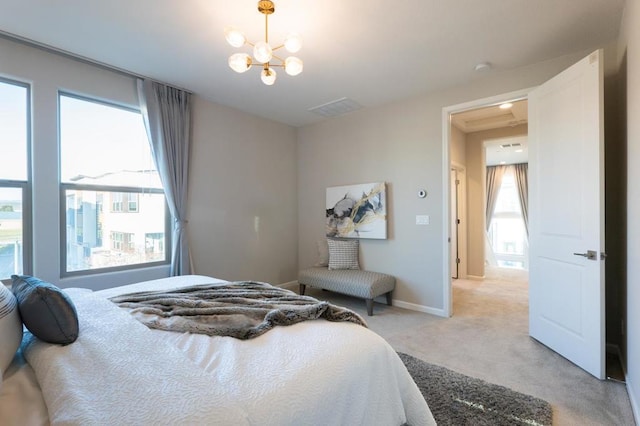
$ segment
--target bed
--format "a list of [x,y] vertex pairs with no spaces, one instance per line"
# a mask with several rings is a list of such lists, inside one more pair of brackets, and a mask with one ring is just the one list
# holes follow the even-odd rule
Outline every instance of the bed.
[[398,355],[385,340],[367,328],[350,322],[330,322],[323,319],[302,322],[286,327],[275,327],[256,338],[247,340],[225,337],[150,329],[108,299],[119,295],[152,290],[167,290],[213,283],[225,285],[226,281],[199,275],[191,275],[149,281],[98,291],[83,289],[64,289],[77,309],[80,331],[77,341],[65,346],[44,343],[26,332],[21,347],[4,375],[0,390],[0,425],[83,424],[117,424],[328,425],[364,424],[371,425],[428,425],[436,423],[423,397]]

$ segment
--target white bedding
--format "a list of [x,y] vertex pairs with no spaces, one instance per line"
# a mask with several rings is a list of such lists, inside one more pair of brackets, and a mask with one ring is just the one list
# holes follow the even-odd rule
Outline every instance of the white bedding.
[[[418,425],[436,424],[423,398],[394,350],[379,336],[366,328],[350,323],[330,323],[324,320],[309,321],[286,327],[278,327],[257,338],[245,341],[232,338],[149,330],[105,298],[115,295],[145,290],[166,289],[223,281],[201,276],[190,276],[163,279],[95,292],[68,290],[79,312],[81,329],[79,341],[66,347],[54,346],[35,341],[26,348],[27,359],[33,366],[54,424],[200,424],[313,425],[317,424]],[[17,389],[14,385],[29,374],[29,366],[23,366],[22,373],[5,379],[0,400],[0,423],[4,424],[6,388]],[[41,424],[37,415],[14,424]]]

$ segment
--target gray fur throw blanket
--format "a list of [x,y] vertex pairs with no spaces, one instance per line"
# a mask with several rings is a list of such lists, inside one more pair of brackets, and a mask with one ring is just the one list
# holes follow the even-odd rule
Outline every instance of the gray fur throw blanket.
[[276,326],[285,326],[308,320],[322,318],[333,322],[343,321],[352,322],[366,327],[365,321],[356,312],[311,297],[298,295],[294,292],[265,283],[249,281],[239,281],[223,285],[215,284],[198,285],[167,291],[150,291],[127,294],[111,297],[110,300],[122,308],[128,309],[135,318],[150,328],[169,331],[186,332],[216,336],[228,336],[244,340],[257,337]]

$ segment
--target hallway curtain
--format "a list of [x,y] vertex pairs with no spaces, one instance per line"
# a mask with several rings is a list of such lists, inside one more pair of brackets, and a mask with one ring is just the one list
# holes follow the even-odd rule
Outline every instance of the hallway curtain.
[[487,197],[486,202],[486,230],[488,231],[490,226],[492,217],[494,212],[497,199],[502,183],[503,177],[507,170],[507,166],[501,165],[496,166],[488,166],[486,169],[486,193]]
[[513,171],[519,198],[526,235],[528,236],[528,163],[521,163],[516,165],[515,163]]
[[188,179],[191,124],[191,94],[187,92],[146,79],[138,79],[137,84],[140,106],[151,148],[152,153],[162,184],[167,202],[173,219],[172,242],[171,275],[174,276],[190,274],[192,269],[186,228],[187,206],[187,191]]

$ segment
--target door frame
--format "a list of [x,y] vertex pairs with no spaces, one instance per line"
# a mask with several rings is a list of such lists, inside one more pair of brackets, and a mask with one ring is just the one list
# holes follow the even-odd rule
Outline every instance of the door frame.
[[450,207],[451,203],[450,178],[450,171],[452,164],[450,159],[451,115],[457,113],[511,101],[527,99],[529,94],[535,87],[528,88],[454,105],[443,107],[442,112],[442,155],[443,161],[442,165],[443,175],[442,205],[443,207],[442,216],[448,222],[443,228],[443,253],[442,276],[444,277],[443,284],[443,316],[447,317],[451,317],[453,310],[452,281],[450,267],[450,255],[451,251],[450,242]]
[[458,192],[457,208],[458,217],[460,223],[457,229],[457,250],[460,261],[458,265],[458,279],[467,279],[467,261],[468,257],[467,250],[467,224],[468,220],[467,215],[467,202],[466,171],[466,167],[456,162],[451,162],[450,171],[455,171],[460,182],[457,188]]

